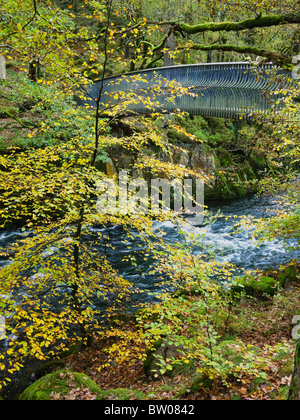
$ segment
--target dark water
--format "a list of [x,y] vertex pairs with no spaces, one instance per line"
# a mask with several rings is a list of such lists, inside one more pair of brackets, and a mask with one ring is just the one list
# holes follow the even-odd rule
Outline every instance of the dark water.
[[[202,237],[198,247],[202,250],[213,250],[217,260],[223,262],[228,262],[244,269],[264,269],[273,267],[277,267],[281,264],[285,264],[300,255],[296,251],[292,252],[288,252],[287,248],[282,241],[278,239],[258,245],[257,243],[251,236],[253,229],[243,229],[240,233],[235,233],[235,226],[243,215],[258,218],[272,216],[280,206],[280,202],[276,199],[257,197],[253,197],[208,205],[209,210],[212,215],[218,215],[214,221],[203,226],[197,227],[193,226],[182,228],[188,232],[197,234]],[[175,242],[180,240],[181,236],[176,225],[170,222],[153,222],[153,230],[163,230],[165,234],[164,239],[168,242]],[[125,256],[128,251],[126,248],[118,246],[120,239],[121,231],[119,227],[114,227],[104,232],[109,236],[112,243],[118,250],[118,255],[111,255],[111,259],[119,259],[121,254]],[[130,269],[125,267],[120,267],[124,275],[130,275]],[[133,241],[129,243],[135,250],[139,242],[136,239],[136,245]],[[296,241],[290,241],[289,245],[295,245]]]

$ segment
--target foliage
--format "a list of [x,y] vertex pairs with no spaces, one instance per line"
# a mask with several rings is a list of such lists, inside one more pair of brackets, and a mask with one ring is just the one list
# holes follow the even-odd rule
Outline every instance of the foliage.
[[276,194],[278,201],[278,208],[276,213],[271,217],[262,219],[256,226],[255,235],[261,241],[274,239],[279,237],[286,243],[290,240],[292,240],[296,249],[299,245],[299,184],[298,180],[299,164],[299,140],[300,136],[299,113],[299,104],[293,100],[299,95],[299,84],[294,82],[289,90],[281,90],[283,97],[284,106],[279,112],[275,110],[270,111],[268,117],[268,122],[270,126],[275,127],[272,136],[267,139],[268,157],[269,162],[275,168],[276,172],[265,177],[260,184],[260,192],[266,194]]
[[[146,357],[146,347],[151,348],[157,340],[167,340],[167,344],[178,349],[178,354],[169,360],[158,357],[160,372],[172,371],[179,366],[195,364],[197,372],[210,379],[220,379],[226,386],[233,376],[241,380],[245,370],[252,375],[264,375],[265,361],[242,342],[232,347],[242,358],[234,363],[222,346],[222,338],[229,325],[235,300],[225,287],[216,284],[216,278],[230,280],[234,268],[221,266],[212,258],[196,257],[191,251],[192,242],[200,239],[191,236],[182,243],[164,245],[162,240],[153,237],[151,215],[98,214],[96,204],[101,191],[97,190],[97,182],[106,176],[97,169],[97,163],[107,161],[111,147],[120,144],[132,153],[141,152],[139,159],[132,164],[132,173],[140,173],[144,170],[153,175],[169,178],[201,175],[180,166],[169,164],[160,158],[167,149],[167,141],[150,119],[136,116],[132,119],[132,127],[144,127],[121,139],[111,134],[111,125],[132,113],[131,107],[143,101],[154,118],[157,108],[156,95],[163,90],[171,99],[190,92],[173,81],[158,80],[150,98],[147,88],[126,94],[120,90],[112,96],[110,104],[103,104],[104,78],[115,73],[162,64],[166,53],[177,62],[224,57],[224,49],[233,53],[247,51],[234,46],[240,39],[251,47],[249,53],[258,52],[252,48],[258,42],[268,57],[277,57],[286,46],[285,56],[291,57],[293,44],[286,45],[285,27],[295,39],[296,28],[290,24],[299,23],[299,15],[293,3],[287,0],[279,7],[271,1],[234,2],[229,5],[219,2],[180,2],[177,16],[169,13],[172,0],[162,2],[158,22],[153,21],[158,3],[128,0],[126,4],[111,0],[96,2],[92,0],[67,2],[26,0],[0,1],[0,51],[12,65],[10,78],[1,82],[1,102],[6,123],[17,122],[23,136],[26,129],[27,150],[11,149],[0,157],[1,196],[0,201],[1,226],[5,227],[17,222],[23,227],[24,236],[6,252],[13,257],[0,273],[0,315],[5,315],[7,334],[4,353],[0,355],[1,386],[5,386],[13,374],[21,369],[29,356],[42,361],[75,345],[88,345],[92,338],[118,338],[118,342],[107,348],[104,369],[114,360],[118,362],[142,360]],[[93,226],[121,225],[132,235],[140,235],[156,260],[155,273],[166,280],[162,302],[137,316],[137,327],[130,332],[108,323],[130,300],[132,285],[113,270],[105,255],[100,255],[95,251],[94,242],[104,243],[105,239],[99,230],[94,240],[86,241]],[[273,160],[284,157],[291,167],[299,162],[299,106],[292,99],[300,93],[296,87],[285,96],[286,108],[281,112],[270,115],[270,123],[275,124],[277,137],[270,144]],[[263,222],[258,233],[270,238],[277,236],[299,239],[299,214],[288,211]],[[98,98],[92,101],[88,94],[88,84],[99,78],[100,90]],[[85,105],[74,110],[73,92],[84,99]],[[191,55],[192,48],[199,44],[199,37],[206,45],[203,51]],[[170,295],[171,289],[187,289],[187,297]],[[208,44],[227,44],[214,56]],[[150,156],[144,149],[151,142],[159,152]],[[138,74],[131,79],[122,76],[128,82],[146,82]],[[218,131],[210,143],[218,146],[222,136]],[[95,298],[103,303],[101,314],[94,307]],[[295,186],[293,199],[297,209],[299,190]],[[236,9],[240,12],[240,22],[226,20],[235,18]],[[173,214],[164,214],[161,219],[173,218]],[[200,138],[205,130],[205,123],[199,130]],[[186,135],[186,128],[179,127],[180,133]]]
[[[40,64],[48,70],[42,80],[38,78],[35,85],[27,81],[23,97],[33,102],[32,109],[35,113],[42,113],[42,118],[28,136],[37,139],[38,150],[30,148],[23,152],[16,150],[1,156],[1,225],[6,226],[17,222],[23,225],[24,237],[8,251],[14,258],[1,271],[1,312],[7,319],[7,349],[1,357],[2,385],[6,385],[10,375],[20,368],[28,356],[43,360],[67,349],[73,344],[86,345],[95,334],[102,334],[104,323],[126,303],[133,287],[113,270],[106,257],[97,253],[94,248],[94,241],[86,244],[85,239],[94,225],[121,224],[126,229],[148,233],[151,226],[150,215],[136,217],[121,211],[116,215],[102,214],[97,211],[97,198],[103,193],[96,186],[105,175],[96,169],[96,162],[107,159],[107,150],[111,145],[118,144],[119,140],[110,135],[109,123],[125,113],[132,104],[142,101],[146,103],[151,113],[156,106],[156,101],[144,95],[145,91],[124,93],[120,91],[115,99],[119,102],[101,110],[102,88],[94,109],[88,105],[72,112],[69,106],[75,106],[69,97],[70,90],[77,83],[72,59],[74,52],[68,44],[65,51],[60,37],[55,30],[50,34],[61,46],[57,60],[50,52],[54,46],[49,40],[49,54],[40,49],[40,44],[35,42],[41,30],[50,30],[47,13],[53,13],[49,3],[39,10],[34,1],[35,13],[30,19],[30,8],[13,30],[13,22],[3,35],[14,43],[14,49],[19,60],[25,61],[34,45],[39,56]],[[155,142],[162,150],[165,146],[157,131],[153,132],[152,125],[146,123],[144,132],[127,139],[127,149],[142,148],[148,141]],[[140,160],[135,166],[140,170],[146,166],[154,173],[158,170],[171,176],[177,174],[181,177],[189,172],[153,158],[149,162]],[[177,84],[158,80],[155,90],[158,94],[162,88],[169,90],[169,99],[187,91]],[[108,62],[108,48],[112,48],[114,33],[107,28],[104,33],[104,53],[103,76]],[[109,26],[114,3],[108,2],[102,13],[100,4],[95,6],[95,12],[108,19]],[[13,100],[20,101],[17,92],[13,92],[12,80],[1,82]],[[73,26],[57,17],[55,23],[59,24],[65,37]],[[28,40],[21,54],[17,46],[23,44],[23,32],[29,27]],[[48,58],[61,68],[57,75],[54,68],[48,69]],[[95,298],[103,303],[103,310],[100,315],[94,305]],[[75,77],[69,85],[62,75],[67,70],[67,78]],[[100,243],[104,241],[100,231],[94,240]],[[80,31],[70,38],[80,40],[83,35]],[[91,55],[97,46],[88,44]],[[78,76],[83,84],[85,80],[84,74]],[[31,31],[36,26],[38,30],[34,35]],[[61,99],[55,101],[59,94]]]
[[[230,279],[232,275],[230,268],[217,263],[213,260],[205,263],[201,257],[195,257],[191,251],[193,242],[197,243],[200,239],[188,234],[185,243],[168,246],[166,254],[164,250],[155,252],[158,263],[155,270],[161,278],[168,278],[166,288],[161,296],[161,302],[143,310],[138,311],[135,316],[137,324],[136,329],[132,332],[120,333],[116,327],[110,332],[110,336],[117,335],[120,343],[107,348],[107,364],[116,359],[119,363],[134,363],[138,359],[144,359],[149,365],[146,370],[156,377],[168,373],[182,371],[191,367],[203,377],[212,380],[220,380],[228,386],[232,377],[240,378],[246,372],[254,376],[260,374],[264,376],[264,358],[253,354],[250,348],[238,344],[234,354],[242,356],[239,362],[235,363],[222,352],[222,342],[231,322],[231,311],[239,295],[239,292],[227,292],[224,286],[213,281],[214,278]],[[175,293],[167,290],[171,283],[179,289]],[[108,364],[100,366],[102,370]]]

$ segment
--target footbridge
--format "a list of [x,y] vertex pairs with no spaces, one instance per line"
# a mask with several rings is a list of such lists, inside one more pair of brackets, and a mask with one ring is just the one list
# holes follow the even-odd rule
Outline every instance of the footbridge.
[[[170,113],[178,109],[193,115],[209,116],[236,119],[242,118],[250,119],[255,111],[266,113],[273,107],[280,109],[281,105],[279,90],[289,87],[283,76],[285,72],[273,64],[263,64],[256,70],[249,62],[231,62],[227,63],[197,64],[172,66],[138,71],[121,76],[116,76],[97,81],[92,85],[89,92],[90,98],[88,102],[94,105],[101,91],[101,107],[105,109],[111,107],[121,106],[125,101],[125,92],[132,96],[132,103],[128,106],[127,111],[135,112],[140,114],[152,112],[154,106],[156,111]],[[168,87],[168,81],[174,81],[187,88],[190,93],[176,96],[175,100],[171,101]],[[137,98],[147,98],[152,101],[152,106],[147,105],[144,101]],[[154,90],[158,82],[163,87],[159,90]]]

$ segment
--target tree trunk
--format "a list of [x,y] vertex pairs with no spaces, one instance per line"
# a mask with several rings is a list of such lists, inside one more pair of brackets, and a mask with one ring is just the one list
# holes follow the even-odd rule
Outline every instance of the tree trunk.
[[164,64],[162,64],[166,67],[172,66],[174,65],[174,61],[173,56],[175,48],[175,34],[173,33],[171,33],[166,43],[166,44],[165,48],[169,50],[165,52],[164,53]]
[[0,56],[0,79],[6,79],[6,65],[5,58],[2,56]]
[[40,66],[39,59],[32,59],[29,64],[29,79],[33,82],[37,82],[37,81],[40,77]]
[[295,360],[294,371],[288,397],[288,400],[300,400],[300,340],[299,340],[296,347],[295,354]]

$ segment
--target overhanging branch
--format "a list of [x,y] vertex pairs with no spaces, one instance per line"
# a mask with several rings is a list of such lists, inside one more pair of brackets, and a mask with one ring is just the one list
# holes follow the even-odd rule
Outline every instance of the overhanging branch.
[[248,54],[254,54],[258,56],[264,57],[271,61],[275,64],[283,65],[284,64],[290,64],[292,59],[288,56],[284,54],[276,52],[264,50],[256,47],[242,46],[233,45],[227,44],[222,45],[216,44],[209,45],[199,44],[193,44],[190,48],[195,50],[208,51],[213,51],[213,50],[229,52],[234,52]]

